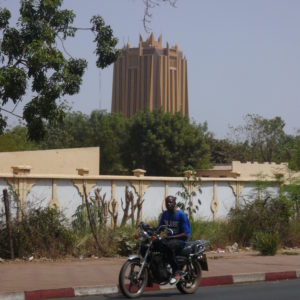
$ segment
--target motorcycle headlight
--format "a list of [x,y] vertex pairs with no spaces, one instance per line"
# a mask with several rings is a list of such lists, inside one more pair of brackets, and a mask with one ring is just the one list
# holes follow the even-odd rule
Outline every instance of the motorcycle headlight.
[[145,231],[140,231],[139,235],[139,239],[140,241],[144,241],[148,240],[149,236],[147,232]]

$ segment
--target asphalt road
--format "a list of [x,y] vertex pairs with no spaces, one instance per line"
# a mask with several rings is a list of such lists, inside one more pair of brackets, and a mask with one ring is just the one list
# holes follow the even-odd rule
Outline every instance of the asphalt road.
[[[156,292],[146,293],[139,299],[156,300],[176,299],[201,300],[300,300],[300,280],[288,280],[286,281],[269,282],[249,284],[233,285],[223,286],[205,287],[199,288],[195,294],[191,295],[182,295],[176,290],[172,290]],[[106,300],[127,299],[120,295],[107,295],[105,296],[76,297],[76,300]]]

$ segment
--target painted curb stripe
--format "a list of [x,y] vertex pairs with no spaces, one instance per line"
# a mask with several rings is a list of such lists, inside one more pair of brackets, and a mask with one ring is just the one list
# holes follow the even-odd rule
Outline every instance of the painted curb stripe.
[[233,284],[233,276],[231,275],[227,275],[229,276],[219,276],[202,278],[200,282],[200,288],[201,286],[205,286],[222,285]]
[[25,293],[23,292],[11,292],[13,293],[8,293],[0,294],[0,300],[25,300]]
[[116,286],[98,286],[96,287],[84,287],[74,288],[75,298],[76,296],[80,296],[97,295],[114,294],[118,293],[118,287]]
[[28,300],[36,300],[43,299],[56,298],[71,297],[75,297],[74,290],[73,288],[64,288],[60,289],[55,289],[45,290],[29,291],[25,291],[25,299]]
[[285,272],[276,272],[266,273],[266,279],[264,280],[269,281],[283,280],[288,279],[295,279],[297,278],[296,271],[287,271]]
[[296,277],[299,278],[300,278],[300,271],[296,271]]
[[250,274],[245,274],[233,275],[233,283],[243,283],[250,282],[265,281],[265,273],[248,273]]
[[[149,291],[156,291],[160,290],[160,285],[155,283],[154,282],[152,287],[145,287],[144,291],[146,292]],[[118,285],[118,293],[121,293],[120,287]],[[125,285],[128,290],[129,285],[130,284],[127,284]]]

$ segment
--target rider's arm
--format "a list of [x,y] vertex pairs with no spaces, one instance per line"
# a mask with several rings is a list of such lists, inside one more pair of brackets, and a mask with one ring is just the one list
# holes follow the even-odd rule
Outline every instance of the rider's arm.
[[158,226],[157,228],[158,228],[163,225],[164,225],[164,221],[166,217],[165,214],[165,212],[163,212]]
[[169,240],[170,239],[176,239],[185,240],[189,237],[188,236],[187,234],[183,232],[184,233],[182,233],[175,235],[166,236],[165,238]]
[[188,239],[191,235],[191,228],[189,220],[186,214],[184,213],[182,213],[182,221],[181,225],[182,231],[183,232],[186,234],[186,239]]

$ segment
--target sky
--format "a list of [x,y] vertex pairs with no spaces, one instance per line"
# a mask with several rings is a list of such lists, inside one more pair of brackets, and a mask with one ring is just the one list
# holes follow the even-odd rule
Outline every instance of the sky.
[[[236,127],[245,124],[244,118],[248,113],[262,116],[269,119],[279,115],[286,123],[285,132],[294,135],[300,126],[300,0],[177,0],[176,9],[164,3],[152,10],[151,30],[156,38],[161,34],[164,48],[167,42],[172,46],[176,44],[186,57],[188,65],[188,86],[190,118],[197,123],[207,122],[209,131],[217,138],[226,138],[230,132],[229,125]],[[144,39],[150,34],[145,32],[142,21],[145,7],[142,0],[64,0],[63,8],[72,9],[76,15],[74,25],[80,27],[89,27],[92,15],[101,15],[119,40],[118,47],[122,48],[128,41],[132,47],[137,47],[140,33]],[[87,114],[96,109],[104,109],[110,112],[111,108],[112,80],[112,66],[100,71],[96,66],[95,46],[92,33],[85,31],[77,32],[75,39],[66,41],[65,47],[72,56],[84,58],[88,61],[88,68],[85,73],[80,93],[68,98],[73,110]],[[18,13],[19,0],[0,0],[0,5],[9,8],[14,16]],[[17,120],[10,120],[10,124],[15,125]]]

